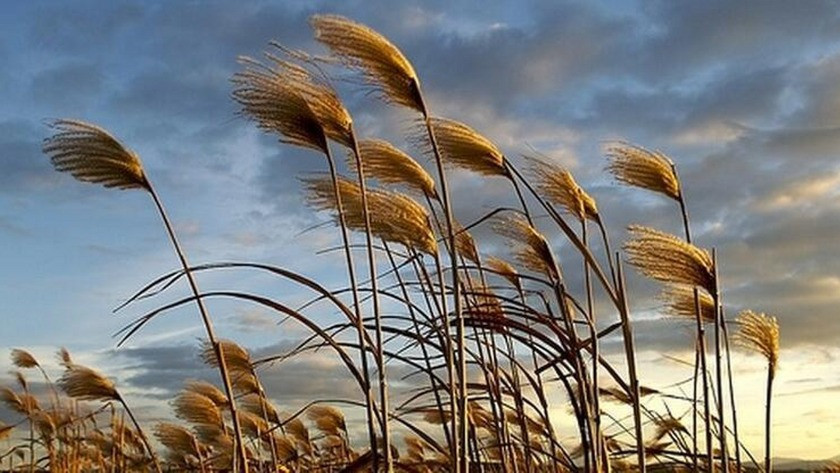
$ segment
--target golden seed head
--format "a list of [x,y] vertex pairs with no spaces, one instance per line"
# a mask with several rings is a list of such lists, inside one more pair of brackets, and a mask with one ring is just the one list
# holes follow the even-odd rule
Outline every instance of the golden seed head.
[[[395,192],[375,189],[367,189],[367,200],[371,231],[373,235],[386,241],[399,243],[429,254],[434,254],[437,250],[437,243],[430,226],[429,215],[424,207],[406,195]],[[357,231],[365,231],[365,225],[360,186],[345,178],[339,178],[338,183],[339,194],[346,224],[351,229]],[[338,205],[332,181],[329,177],[315,177],[303,179],[304,184],[307,189],[307,199],[310,205],[319,210],[328,210],[335,213],[338,221]]]
[[325,45],[346,65],[361,72],[367,83],[380,92],[382,98],[388,102],[399,104],[423,112],[423,107],[419,92],[419,81],[413,67],[397,47],[381,34],[368,27],[338,15],[313,15],[309,20],[315,34],[315,39]]
[[[372,177],[383,183],[404,186],[408,189],[418,191],[431,198],[437,198],[434,180],[422,166],[412,158],[386,141],[374,139],[368,139],[357,142],[364,168],[365,177]],[[352,153],[348,157],[349,164],[355,169],[356,163]]]
[[[666,304],[666,312],[670,315],[684,318],[695,319],[697,313],[695,303],[695,291],[693,287],[680,284],[668,284],[659,295],[659,299]],[[697,291],[697,296],[700,307],[701,320],[706,323],[713,323],[715,320],[715,309],[714,302],[711,296],[704,291]]]
[[[431,117],[432,128],[445,164],[455,168],[461,168],[487,176],[499,176],[508,177],[509,175],[504,163],[504,155],[494,143],[466,124],[453,120],[436,117]],[[420,123],[416,129],[412,141],[418,144],[427,156],[433,156],[433,150],[426,136],[425,124]]]
[[261,130],[278,134],[281,142],[327,153],[327,135],[321,121],[300,91],[292,85],[295,79],[288,68],[279,65],[271,66],[249,58],[239,58],[244,69],[233,76],[232,81],[235,86],[231,96],[241,107],[241,114],[255,121]]
[[141,161],[135,153],[127,149],[115,138],[103,129],[95,125],[78,120],[68,119],[61,119],[51,122],[50,127],[57,131],[43,141],[42,151],[49,156],[55,169],[61,172],[68,172],[80,181],[101,184],[107,188],[130,189],[136,188],[149,190],[149,184],[146,179]]
[[346,426],[343,413],[338,409],[332,406],[320,405],[313,405],[307,409],[307,416],[310,420],[314,421],[317,428],[322,432],[328,435],[340,436],[342,432],[346,432]]
[[708,252],[684,241],[676,236],[647,227],[632,224],[628,229],[633,238],[625,243],[624,248],[629,257],[629,262],[647,276],[662,282],[699,286],[711,294],[715,293],[715,275],[712,259]]
[[493,225],[493,229],[499,234],[508,238],[515,249],[515,259],[521,264],[532,271],[543,274],[553,280],[560,279],[559,268],[555,263],[555,259],[546,238],[527,222],[525,218],[518,214],[514,216],[497,218]]
[[67,367],[64,373],[57,383],[59,386],[68,396],[84,400],[97,401],[119,400],[120,397],[112,381],[96,371],[87,367],[79,365],[72,365]]
[[595,200],[580,187],[569,170],[533,156],[525,156],[529,164],[529,173],[545,199],[554,204],[560,206],[566,211],[582,221],[586,219],[596,220],[599,218],[597,206]]
[[642,147],[621,142],[607,144],[606,151],[610,163],[605,167],[617,180],[623,183],[657,192],[676,200],[680,198],[681,186],[673,167],[673,162],[661,152],[648,150]]
[[18,349],[12,349],[11,354],[12,362],[16,367],[24,369],[38,367],[39,364],[33,355],[28,352],[24,350]]
[[775,375],[775,372],[778,364],[780,347],[780,332],[778,323],[775,317],[769,316],[763,313],[757,313],[750,310],[744,310],[738,315],[737,320],[739,327],[739,331],[736,335],[736,343],[745,348],[759,353],[767,359],[771,376]]
[[517,270],[509,263],[501,259],[494,257],[488,257],[485,264],[488,268],[507,280],[517,289],[521,289],[521,282]]

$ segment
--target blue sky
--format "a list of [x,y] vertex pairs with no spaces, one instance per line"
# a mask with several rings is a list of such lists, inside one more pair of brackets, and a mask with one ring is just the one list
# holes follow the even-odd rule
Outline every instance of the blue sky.
[[[321,157],[283,146],[238,117],[229,96],[237,55],[258,56],[270,40],[317,52],[306,21],[312,12],[339,12],[375,27],[402,48],[419,73],[434,113],[467,122],[495,141],[514,160],[531,145],[569,168],[596,199],[617,241],[627,223],[638,222],[675,232],[680,228],[673,204],[619,187],[604,176],[601,146],[605,140],[624,139],[666,152],[679,164],[699,244],[719,250],[726,301],[731,314],[746,307],[778,315],[782,330],[783,361],[780,376],[780,429],[798,441],[779,446],[780,454],[819,457],[838,453],[840,415],[824,407],[840,393],[840,162],[840,12],[833,2],[473,2],[469,1],[165,2],[116,0],[111,2],[5,1],[0,19],[0,283],[0,348],[24,347],[45,358],[62,345],[117,377],[151,413],[161,411],[150,391],[164,399],[198,364],[192,359],[201,332],[193,309],[172,313],[116,352],[112,334],[154,301],[114,317],[110,310],[149,280],[175,267],[176,262],[148,197],[140,192],[117,192],[80,184],[54,172],[40,150],[47,118],[76,117],[105,126],[142,156],[193,261],[256,260],[291,267],[333,286],[343,284],[332,254],[315,254],[337,242],[332,228],[309,228],[328,219],[303,206],[298,175],[324,170]],[[213,308],[223,335],[267,354],[300,338],[304,333],[288,324],[278,327],[268,314],[246,307],[220,303]],[[411,117],[384,106],[339,77],[338,86],[363,136],[392,138],[400,146]],[[648,362],[657,363],[659,352],[685,350],[687,330],[655,319],[654,286],[634,277],[641,349],[649,351]],[[322,391],[343,374],[328,360],[312,357],[277,374],[276,397],[292,403]],[[466,223],[510,197],[504,184],[456,174],[453,189],[458,217]],[[290,301],[303,302],[305,293],[247,273],[202,276],[202,288],[245,287],[280,293]],[[488,235],[487,253],[505,251]],[[741,361],[758,374],[760,364],[747,356]],[[313,366],[325,373],[322,379],[311,379]],[[811,415],[808,427],[794,421]]]

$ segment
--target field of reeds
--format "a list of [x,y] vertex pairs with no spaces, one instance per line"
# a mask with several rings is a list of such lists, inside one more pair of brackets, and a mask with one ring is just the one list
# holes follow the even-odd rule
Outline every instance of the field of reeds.
[[[342,17],[318,14],[310,19],[314,36],[331,53],[325,58],[271,43],[263,58],[240,58],[241,68],[232,78],[232,96],[244,118],[285,145],[306,148],[324,163],[324,173],[301,177],[311,209],[332,215],[342,241],[336,271],[346,275],[346,286],[328,287],[294,269],[267,263],[226,261],[191,266],[140,157],[102,127],[75,119],[55,120],[42,148],[56,169],[86,182],[149,193],[177,258],[178,269],[154,279],[125,302],[163,300],[172,286],[188,284],[191,296],[163,302],[156,309],[140,315],[120,333],[120,346],[162,315],[183,306],[194,306],[206,332],[200,358],[219,372],[215,382],[184,380],[183,390],[171,401],[173,421],[151,424],[136,416],[116,385],[105,374],[77,363],[65,349],[58,353],[63,376],[51,380],[42,362],[24,350],[11,351],[18,385],[0,388],[0,400],[20,417],[18,423],[0,426],[0,465],[10,471],[440,472],[772,471],[772,388],[779,357],[779,329],[774,317],[749,311],[726,314],[715,250],[693,241],[689,213],[676,163],[663,153],[621,141],[605,145],[606,171],[618,182],[673,203],[673,215],[685,231],[675,236],[641,224],[629,227],[630,240],[614,243],[596,202],[568,171],[537,151],[510,159],[491,140],[466,124],[436,115],[427,105],[418,72],[394,44],[374,30]],[[664,314],[683,321],[695,336],[695,357],[685,365],[686,379],[665,389],[650,388],[638,366],[627,280],[632,272],[661,283]],[[357,389],[356,398],[277,406],[259,378],[261,369],[317,350],[339,359]],[[206,301],[220,299],[259,306],[303,327],[310,333],[294,350],[255,360],[247,348],[217,335]],[[336,73],[352,75],[357,85],[406,114],[412,124],[406,132],[407,151],[380,139],[357,136],[353,120],[330,80]],[[733,387],[732,360],[748,352],[767,360],[766,402],[765,446],[744,445],[739,434],[738,404]],[[446,175],[455,169],[476,174],[515,197],[516,207],[493,209],[476,221],[459,221]],[[312,301],[295,307],[280,296],[239,290],[201,291],[201,275],[226,270],[261,273],[308,291]],[[473,230],[489,228],[509,243],[506,251],[486,254]],[[29,389],[28,375],[44,378],[50,393],[39,398]],[[574,418],[572,431],[557,432],[558,412]],[[601,352],[606,339],[622,345],[621,356]],[[325,324],[318,314],[328,310],[342,315],[340,322]],[[365,425],[348,426],[344,414],[352,410]],[[573,248],[574,258],[559,258],[559,247]]]

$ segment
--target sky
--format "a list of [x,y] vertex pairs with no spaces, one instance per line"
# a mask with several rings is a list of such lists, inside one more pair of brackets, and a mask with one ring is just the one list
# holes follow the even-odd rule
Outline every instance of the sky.
[[[312,13],[340,13],[374,27],[400,47],[416,68],[434,114],[464,121],[495,141],[514,162],[532,147],[569,169],[597,201],[617,246],[626,225],[636,222],[677,233],[682,228],[674,202],[618,186],[604,174],[603,143],[622,139],[667,153],[679,167],[698,244],[718,251],[724,299],[730,316],[747,307],[779,317],[782,351],[776,410],[776,455],[818,459],[840,454],[840,415],[834,407],[840,396],[840,9],[834,1],[766,2],[403,1],[228,2],[216,1],[36,1],[4,1],[0,24],[0,340],[0,352],[24,347],[50,366],[57,346],[66,346],[77,358],[110,374],[150,420],[167,414],[166,403],[187,376],[212,378],[212,372],[201,367],[196,354],[202,330],[193,307],[172,312],[117,349],[113,334],[135,317],[187,292],[184,286],[115,314],[111,310],[148,282],[178,265],[148,196],[140,192],[118,192],[81,184],[55,172],[39,149],[50,119],[70,116],[103,125],[139,154],[169,211],[191,261],[259,261],[291,268],[336,288],[344,284],[335,252],[320,252],[338,243],[335,229],[320,224],[329,219],[305,206],[298,177],[326,169],[319,155],[281,145],[238,116],[229,91],[239,55],[260,56],[270,40],[322,54],[306,21]],[[646,384],[664,386],[677,368],[664,355],[688,357],[690,328],[659,317],[654,285],[633,273],[630,285]],[[320,353],[296,359],[267,373],[268,393],[289,409],[325,392],[355,396],[338,361]],[[263,355],[289,349],[307,333],[300,327],[248,306],[218,302],[211,305],[220,333]],[[362,136],[389,138],[402,147],[413,116],[383,105],[355,85],[351,74],[330,70]],[[457,218],[468,223],[498,205],[513,203],[505,183],[456,172],[452,191]],[[763,363],[740,352],[734,359],[746,441],[760,455]],[[300,289],[256,273],[228,271],[200,275],[201,288],[248,288],[299,304],[311,297]],[[505,247],[480,227],[476,232],[487,254],[504,255]],[[0,382],[8,381],[9,359],[1,355]],[[555,235],[560,256],[571,254]],[[0,409],[0,419],[9,422],[13,416]]]

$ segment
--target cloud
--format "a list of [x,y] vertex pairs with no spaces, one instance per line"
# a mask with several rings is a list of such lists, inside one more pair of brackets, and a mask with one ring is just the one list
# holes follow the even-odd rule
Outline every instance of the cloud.
[[57,175],[41,152],[40,141],[44,134],[25,121],[14,120],[0,122],[0,193],[17,193],[23,191],[30,192],[37,189],[52,186],[57,180]]

